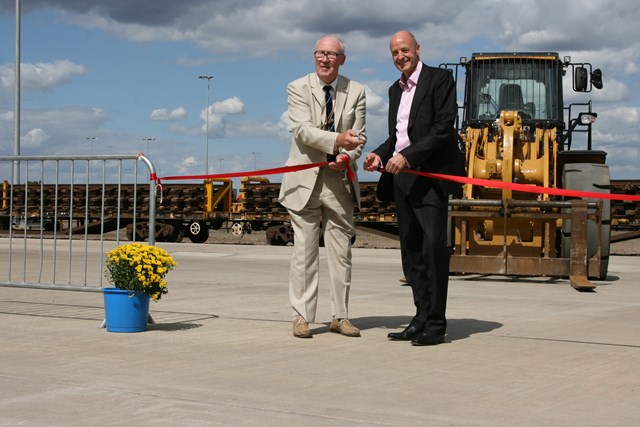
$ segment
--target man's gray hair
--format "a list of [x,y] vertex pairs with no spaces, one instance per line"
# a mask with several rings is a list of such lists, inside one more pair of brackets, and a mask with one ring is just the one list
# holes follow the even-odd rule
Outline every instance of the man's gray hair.
[[336,34],[326,34],[318,39],[316,42],[316,47],[320,41],[321,40],[325,38],[332,38],[338,41],[340,48],[341,52],[338,53],[344,53],[346,52],[345,45],[344,41],[340,35]]

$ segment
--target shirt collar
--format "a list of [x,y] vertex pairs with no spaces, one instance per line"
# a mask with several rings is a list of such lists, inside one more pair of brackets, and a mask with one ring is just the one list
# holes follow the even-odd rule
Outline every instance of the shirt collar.
[[402,90],[405,90],[406,88],[410,89],[416,86],[420,74],[422,69],[422,62],[418,61],[416,68],[408,79],[405,78],[404,74],[400,77],[399,83]]
[[[329,84],[335,92],[336,91],[337,81],[337,77],[333,82],[329,83]],[[316,73],[316,77],[318,78],[319,85],[322,87],[326,86],[327,84],[318,77]]]

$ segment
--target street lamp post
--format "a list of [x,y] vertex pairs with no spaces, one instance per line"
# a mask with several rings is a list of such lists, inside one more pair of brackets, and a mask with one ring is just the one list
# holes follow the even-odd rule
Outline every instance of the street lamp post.
[[94,153],[94,141],[98,138],[94,137],[85,137],[86,140],[91,141],[91,155],[95,154]]
[[[21,101],[21,28],[21,4],[20,0],[15,0],[15,17],[16,21],[15,30],[15,60],[14,65],[15,69],[14,74],[14,149],[13,155],[18,156],[21,154],[20,149],[20,134],[21,112],[20,99]],[[19,184],[20,178],[20,161],[14,161],[13,166],[13,181],[15,185]]]
[[[91,151],[90,153],[92,157],[94,153],[94,141],[98,138],[94,137],[85,137],[86,140],[91,141]],[[88,170],[89,180],[92,174],[92,159],[90,159],[88,163]]]
[[221,173],[222,171],[222,163],[224,159],[225,158],[218,158],[219,162],[219,169],[218,173]]
[[150,137],[146,138],[142,138],[143,141],[146,141],[147,147],[146,155],[149,159],[150,157],[150,141],[155,141],[155,138],[153,137]]
[[209,140],[208,142],[209,136],[209,117],[210,95],[210,80],[214,77],[211,75],[199,75],[198,78],[207,80],[207,104],[205,112],[206,116],[205,133],[205,174],[209,174]]

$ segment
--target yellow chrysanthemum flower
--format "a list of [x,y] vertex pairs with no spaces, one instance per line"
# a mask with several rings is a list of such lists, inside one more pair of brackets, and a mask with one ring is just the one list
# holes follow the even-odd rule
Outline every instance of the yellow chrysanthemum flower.
[[177,264],[169,254],[161,248],[136,242],[120,246],[107,253],[106,274],[110,282],[118,288],[142,292],[148,295],[155,301],[159,300],[167,291],[167,284],[163,277]]

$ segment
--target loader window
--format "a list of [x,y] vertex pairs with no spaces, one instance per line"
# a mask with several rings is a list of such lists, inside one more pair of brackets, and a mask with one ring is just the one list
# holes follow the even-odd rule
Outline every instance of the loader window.
[[544,59],[534,59],[525,57],[514,56],[487,60],[472,59],[467,70],[467,107],[466,120],[495,120],[502,110],[514,110],[519,111],[524,120],[558,120],[558,66],[555,61]]

